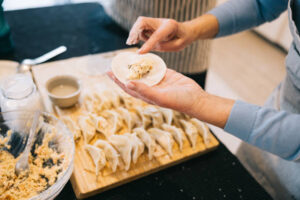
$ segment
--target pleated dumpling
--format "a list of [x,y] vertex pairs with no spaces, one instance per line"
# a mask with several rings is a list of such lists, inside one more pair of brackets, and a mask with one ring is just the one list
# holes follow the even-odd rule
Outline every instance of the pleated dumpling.
[[96,111],[93,111],[99,115],[102,111],[103,111],[107,109],[111,109],[112,105],[112,103],[106,96],[102,94],[103,93],[99,91],[95,91],[93,96],[94,98],[94,110]]
[[87,112],[99,114],[106,109],[110,109],[112,106],[111,102],[106,97],[101,95],[98,91],[95,92],[90,94],[88,94],[84,96],[83,105],[85,109]]
[[104,168],[106,164],[106,159],[105,154],[103,150],[92,145],[86,144],[85,146],[84,144],[84,149],[88,152],[92,159],[94,164],[95,164],[96,169],[95,171],[97,177],[98,175],[100,170]]
[[125,135],[111,135],[108,139],[111,144],[117,149],[120,154],[123,161],[125,165],[125,170],[128,171],[130,167],[131,159],[132,145],[132,141],[131,143],[130,138]]
[[106,119],[105,118],[101,116],[97,116],[96,114],[90,114],[90,117],[93,122],[95,127],[98,132],[105,134],[105,131],[106,133],[108,127],[108,123]]
[[152,119],[152,123],[153,127],[157,128],[161,128],[160,127],[163,123],[164,122],[162,113],[161,112],[158,108],[152,105],[147,105],[149,106],[145,106],[143,111],[144,115],[147,115],[151,117]]
[[109,90],[106,90],[102,92],[101,95],[101,96],[106,98],[108,102],[109,101],[110,101],[112,106],[115,106],[113,107],[118,108],[120,106],[121,102],[121,100],[119,94],[117,92]]
[[123,105],[126,109],[130,109],[134,107],[136,105],[136,101],[133,97],[126,94],[123,94],[120,98]]
[[82,115],[78,117],[78,125],[81,130],[85,143],[89,143],[93,138],[95,136],[96,130],[96,129],[93,122],[89,116],[85,115]]
[[131,130],[135,127],[140,127],[142,124],[141,118],[139,117],[138,113],[133,110],[131,111],[129,111],[131,116]]
[[108,123],[108,127],[105,133],[103,134],[107,137],[116,133],[122,126],[122,119],[120,115],[120,114],[113,110],[104,110],[106,111],[102,112],[102,116],[106,119]]
[[94,99],[93,95],[89,94],[86,94],[83,99],[83,105],[86,111],[92,113],[94,112]]
[[127,133],[123,134],[127,136],[128,136],[130,140],[132,143],[132,160],[134,164],[135,164],[140,156],[144,151],[144,143],[137,137],[136,133],[131,133],[133,134]]
[[119,164],[119,155],[118,153],[113,147],[110,143],[104,140],[98,139],[93,145],[97,147],[98,147],[104,151],[105,155],[110,167],[111,168],[113,172],[115,172]]
[[171,134],[179,146],[180,151],[182,151],[183,146],[184,134],[182,130],[181,129],[171,125],[164,123],[162,126],[163,129]]
[[136,133],[136,134],[141,140],[145,145],[147,147],[148,151],[148,157],[150,160],[152,159],[156,148],[156,144],[154,138],[143,128],[140,127],[138,128],[133,129],[134,133]]
[[139,119],[138,115],[137,114],[126,109],[122,107],[119,107],[117,110],[118,113],[120,113],[120,115],[125,123],[127,127],[129,132],[131,132],[132,128],[138,123]]
[[177,127],[181,127],[180,119],[182,119],[182,116],[180,112],[173,110],[172,109],[173,120],[173,124],[177,126]]
[[161,107],[159,108],[162,113],[163,116],[165,120],[165,123],[171,125],[173,120],[174,115],[173,110],[167,108],[163,108]]
[[211,140],[208,129],[203,122],[195,118],[193,118],[189,121],[198,129],[198,132],[202,137],[204,141],[204,144],[207,145],[211,142]]
[[126,109],[122,107],[118,107],[116,110],[120,115],[122,119],[123,119],[127,126],[131,126],[131,117],[130,112]]
[[65,125],[66,125],[73,135],[74,140],[78,140],[81,136],[81,131],[77,124],[68,116],[64,116],[60,118]]
[[163,149],[171,156],[173,155],[173,150],[172,152],[174,141],[170,133],[157,128],[151,128],[147,130],[154,138]]
[[196,147],[197,137],[198,135],[196,127],[190,122],[186,121],[187,120],[180,119],[180,122],[184,129],[184,131],[188,138],[191,144],[192,148],[195,148]]
[[139,114],[142,120],[142,125],[145,129],[151,124],[152,120],[151,121],[151,116],[144,113],[144,108],[142,106],[138,106],[134,109],[136,109],[138,114]]

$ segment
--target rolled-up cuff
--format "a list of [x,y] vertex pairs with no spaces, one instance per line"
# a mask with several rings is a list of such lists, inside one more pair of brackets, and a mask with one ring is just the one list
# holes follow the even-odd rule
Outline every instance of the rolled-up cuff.
[[256,115],[258,110],[259,110],[259,106],[254,105],[243,102],[238,100],[239,101],[236,101],[233,107],[229,117],[225,126],[224,130],[247,142],[250,135],[253,129],[254,123],[256,119]]

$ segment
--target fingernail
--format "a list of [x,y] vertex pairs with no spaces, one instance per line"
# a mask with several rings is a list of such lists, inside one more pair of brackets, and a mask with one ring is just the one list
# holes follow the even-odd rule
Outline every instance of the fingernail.
[[135,87],[135,86],[132,82],[128,82],[126,85],[126,87],[130,89],[134,89]]

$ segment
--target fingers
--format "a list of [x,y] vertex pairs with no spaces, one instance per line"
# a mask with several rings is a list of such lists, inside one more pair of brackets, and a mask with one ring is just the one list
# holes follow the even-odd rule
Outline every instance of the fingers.
[[133,45],[138,43],[139,39],[139,35],[142,31],[143,30],[139,28],[135,28],[133,31],[133,29],[131,30],[129,35],[126,41],[126,44],[129,45]]
[[133,81],[131,81],[126,85],[128,89],[129,89],[136,92],[140,97],[147,101],[153,103],[151,104],[155,104],[159,105],[160,103],[160,93],[153,87],[151,87],[141,82]]
[[126,90],[126,86],[116,78],[112,72],[113,71],[110,71],[106,73],[112,80],[124,90]]
[[151,18],[144,17],[140,16],[142,17],[138,17],[137,21],[135,22],[130,31],[128,38],[126,42],[127,45],[130,45],[137,44],[141,38],[139,37],[143,31],[144,31],[148,24],[148,23],[146,22],[151,20]]
[[176,39],[174,40],[173,40],[165,42],[161,42],[157,44],[153,50],[161,52],[176,52],[181,50],[185,47],[184,44],[184,40],[182,39]]
[[146,53],[152,50],[159,42],[163,41],[171,35],[175,33],[172,32],[176,32],[176,22],[177,21],[173,22],[175,20],[166,20],[151,36],[144,44],[140,49],[139,52],[141,54]]
[[153,31],[149,30],[145,30],[139,35],[140,39],[140,40],[145,41],[146,41],[150,38],[153,33]]
[[112,72],[113,71],[109,71],[108,73],[107,71],[107,75],[118,85],[127,93],[132,96],[143,100],[144,101],[151,104],[155,104],[154,102],[142,96],[137,92],[134,90],[130,89],[130,85],[129,87],[127,86],[131,84],[130,83],[126,85],[121,82],[116,78]]
[[139,96],[138,95],[138,94],[135,93],[137,92],[132,91],[126,87],[126,85],[121,82],[116,78],[112,72],[113,71],[109,71],[108,73],[107,71],[107,75],[118,85],[126,92],[135,97]]
[[[169,40],[172,40],[176,34],[178,28],[178,24],[175,20],[169,19],[158,19],[146,17],[139,17],[138,19],[133,26],[129,34],[129,36],[126,42],[127,45],[131,45],[136,44],[140,41],[138,40],[146,41],[139,51],[137,51],[141,54],[147,53],[153,49],[161,42]],[[162,46],[158,46],[159,51],[174,51],[172,48],[172,43],[171,45],[167,45],[168,50],[164,50]]]
[[136,22],[135,23],[131,29],[128,37],[126,43],[128,45],[133,45],[138,43],[139,39],[139,35],[142,31],[142,26],[141,22],[138,21]]
[[120,82],[114,75],[112,71],[109,71],[105,73],[116,83],[121,86],[122,85],[124,84]]

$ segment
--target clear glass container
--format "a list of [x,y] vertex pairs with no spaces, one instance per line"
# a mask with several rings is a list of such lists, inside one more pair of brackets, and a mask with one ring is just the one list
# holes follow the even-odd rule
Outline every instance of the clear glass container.
[[32,79],[30,75],[21,74],[18,74],[7,77],[5,80],[4,79],[1,85],[1,98],[0,96],[1,111],[3,112],[15,110],[42,110],[42,105],[41,101],[40,96]]
[[[37,191],[37,195],[30,198],[29,200],[51,200],[55,198],[62,190],[72,174],[75,150],[75,146],[72,133],[69,130],[61,121],[51,114],[42,112],[40,116],[39,124],[38,125],[39,129],[35,135],[34,144],[32,148],[37,145],[40,145],[38,141],[42,141],[46,134],[51,134],[52,131],[55,131],[55,135],[49,143],[54,148],[60,153],[64,153],[64,159],[61,164],[65,168],[60,173],[55,183],[45,190],[43,191]],[[11,130],[12,133],[6,143],[11,146],[9,149],[0,149],[0,151],[7,151],[15,157],[18,157],[23,151],[27,143],[28,134],[31,127],[26,125],[32,123],[32,117],[27,116],[33,116],[35,112],[20,110],[18,111],[0,112],[0,137],[7,137],[7,130]]]

